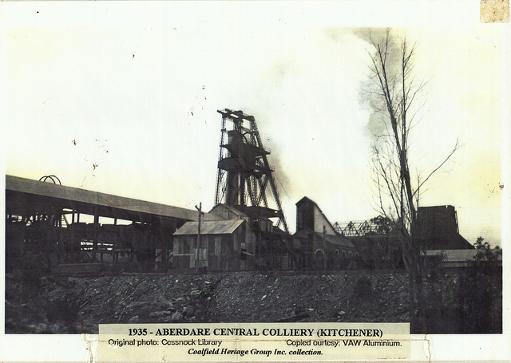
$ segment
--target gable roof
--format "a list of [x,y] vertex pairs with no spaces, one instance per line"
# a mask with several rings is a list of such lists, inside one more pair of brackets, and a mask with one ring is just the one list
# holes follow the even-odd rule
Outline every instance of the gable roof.
[[336,234],[340,236],[340,235],[332,224],[323,212],[316,202],[305,196],[299,200],[296,204],[297,206],[305,202],[309,202],[313,204],[319,211],[324,219],[325,219],[329,226]]
[[313,202],[311,203],[317,204],[314,201],[309,198],[305,196],[303,197],[302,197],[299,201],[294,204],[297,205],[298,205],[308,201],[309,202]]
[[[231,219],[229,220],[205,221],[201,222],[201,235],[231,234],[245,221],[242,219]],[[175,236],[184,235],[198,235],[198,222],[187,222],[174,233]]]
[[218,216],[219,218],[217,219],[222,219],[220,214],[219,216],[219,210],[223,208],[227,210],[233,214],[239,216],[240,218],[244,217],[248,217],[247,215],[238,209],[232,206],[222,203],[218,203],[207,213],[213,216]]

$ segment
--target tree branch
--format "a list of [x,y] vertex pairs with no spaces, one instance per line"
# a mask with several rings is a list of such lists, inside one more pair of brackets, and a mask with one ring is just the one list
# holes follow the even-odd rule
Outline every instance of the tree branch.
[[415,195],[426,182],[431,178],[433,174],[441,168],[451,157],[457,150],[459,146],[459,140],[457,140],[453,148],[443,161],[435,168],[431,171],[425,179],[420,183],[416,189],[413,194],[415,197]]

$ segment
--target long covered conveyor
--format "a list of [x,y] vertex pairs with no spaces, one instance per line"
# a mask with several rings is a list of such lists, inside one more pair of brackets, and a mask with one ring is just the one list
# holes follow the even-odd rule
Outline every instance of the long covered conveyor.
[[89,263],[100,265],[108,264],[121,266],[129,270],[165,270],[171,265],[172,236],[176,229],[187,221],[195,221],[198,217],[197,212],[193,210],[66,186],[7,175],[6,181],[6,266],[8,271],[23,263],[25,259],[39,258],[42,265],[51,270],[67,265]]

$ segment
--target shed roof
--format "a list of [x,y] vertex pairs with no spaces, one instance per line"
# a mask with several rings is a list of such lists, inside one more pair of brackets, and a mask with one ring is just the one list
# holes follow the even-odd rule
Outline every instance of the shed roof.
[[425,252],[426,256],[444,256],[446,262],[463,261],[473,261],[477,253],[477,249],[457,249],[453,250],[426,250]]
[[[207,235],[224,234],[230,234],[234,232],[244,221],[243,219],[232,219],[228,220],[206,221],[201,222],[201,234]],[[173,235],[196,235],[198,232],[198,222],[187,222],[177,230]]]
[[335,245],[351,248],[355,248],[352,242],[348,239],[341,236],[332,235],[326,234],[322,234],[317,232],[314,232],[319,238],[323,239],[332,244]]
[[329,243],[333,245],[341,246],[347,248],[355,248],[354,244],[349,239],[345,237],[340,235],[336,235],[324,234],[318,232],[314,232],[309,230],[302,230],[295,233],[293,237],[301,239],[308,239],[313,235],[320,240],[324,240]]

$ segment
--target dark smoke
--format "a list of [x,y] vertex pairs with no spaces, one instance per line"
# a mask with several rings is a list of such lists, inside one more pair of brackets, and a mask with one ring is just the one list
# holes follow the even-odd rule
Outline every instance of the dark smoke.
[[280,155],[279,157],[280,152],[279,148],[274,145],[269,138],[263,141],[265,149],[272,153],[268,156],[268,161],[273,171],[274,169],[273,175],[276,180],[277,188],[282,200],[283,195],[289,194],[292,188],[291,181],[286,172],[281,162]]
[[379,87],[377,78],[369,71],[372,64],[370,57],[375,54],[378,44],[384,44],[387,34],[389,35],[387,67],[390,82],[399,82],[400,53],[401,41],[404,33],[399,29],[381,28],[358,28],[353,30],[353,34],[367,43],[367,49],[368,78],[361,82],[359,97],[361,105],[367,108],[370,112],[369,118],[367,124],[367,130],[376,145],[382,139],[381,137],[387,134],[387,130],[386,126],[388,122],[386,107]]

